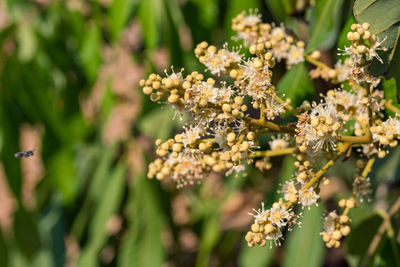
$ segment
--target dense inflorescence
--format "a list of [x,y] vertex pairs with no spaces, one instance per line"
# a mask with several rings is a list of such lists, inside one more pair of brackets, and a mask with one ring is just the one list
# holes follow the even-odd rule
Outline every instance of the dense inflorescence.
[[[294,225],[298,225],[301,214],[295,212],[295,205],[309,208],[320,201],[319,186],[330,183],[324,174],[343,154],[349,155],[354,147],[360,158],[355,169],[352,196],[337,203],[343,212],[331,211],[324,219],[324,229],[321,234],[328,247],[338,247],[342,238],[350,233],[351,220],[347,215],[349,210],[357,206],[360,201],[367,199],[370,192],[370,180],[368,176],[376,157],[386,157],[389,148],[397,146],[400,135],[400,120],[398,116],[385,118],[383,110],[387,109],[396,110],[377,88],[381,78],[372,76],[368,71],[368,67],[374,59],[382,61],[377,52],[384,49],[381,40],[369,32],[369,24],[353,24],[347,38],[352,44],[339,52],[347,58],[343,61],[339,60],[332,68],[319,61],[320,51],[315,51],[307,55],[304,50],[305,43],[288,33],[283,25],[262,23],[260,16],[253,11],[249,14],[241,13],[232,20],[232,29],[237,32],[237,39],[242,40],[251,57],[246,58],[239,48],[229,49],[226,44],[220,49],[203,41],[195,47],[195,55],[212,75],[216,75],[219,79],[207,78],[198,71],[185,75],[182,70],[176,73],[173,69],[163,77],[153,73],[140,82],[144,92],[153,101],[173,106],[177,116],[187,111],[192,118],[183,128],[182,132],[165,141],[156,140],[158,158],[149,165],[148,178],[171,179],[180,187],[199,183],[212,171],[229,173],[244,171],[245,165],[254,162],[261,171],[271,169],[270,157],[289,154],[296,158],[294,165],[296,169],[292,179],[284,183],[279,191],[283,196],[268,209],[263,208],[253,211],[254,222],[245,238],[250,247],[257,244],[263,246],[268,242],[279,245],[285,229],[291,230]],[[288,68],[305,60],[317,67],[310,71],[311,78],[322,78],[338,85],[337,89],[330,90],[317,102],[310,103],[306,101],[297,108],[291,107],[291,100],[279,94],[272,82],[274,66],[282,60]],[[290,112],[297,122],[284,125],[276,123],[273,119]],[[260,135],[277,133],[270,141],[268,150],[260,150]],[[250,116],[250,109],[257,111],[258,116]],[[226,77],[226,82],[216,82]],[[321,167],[321,158],[326,160]]]

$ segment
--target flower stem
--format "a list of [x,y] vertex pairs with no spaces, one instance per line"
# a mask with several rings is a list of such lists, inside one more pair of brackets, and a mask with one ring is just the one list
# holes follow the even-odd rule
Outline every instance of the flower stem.
[[250,156],[252,157],[270,157],[283,155],[290,154],[295,150],[295,147],[291,147],[293,148],[288,148],[276,150],[257,151],[255,151],[253,155]]
[[300,190],[304,190],[309,188],[320,179],[331,166],[333,166],[337,159],[350,147],[351,143],[344,143],[340,145],[339,146],[338,151],[335,157],[326,163],[312,178],[307,184],[303,186]]

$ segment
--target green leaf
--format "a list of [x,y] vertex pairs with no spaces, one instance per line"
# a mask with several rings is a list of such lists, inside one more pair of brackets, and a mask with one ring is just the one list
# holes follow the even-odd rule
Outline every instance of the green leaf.
[[139,129],[144,133],[154,139],[160,138],[160,139],[164,140],[169,137],[174,127],[179,126],[183,126],[185,119],[181,121],[178,113],[174,119],[175,111],[169,107],[163,110],[156,109],[149,113],[149,114],[142,118],[141,122],[139,122]]
[[367,22],[371,25],[370,32],[377,35],[380,40],[386,39],[382,44],[383,47],[387,48],[387,51],[380,53],[380,56],[384,62],[382,65],[378,60],[375,60],[370,67],[370,71],[373,75],[378,76],[386,73],[387,80],[393,77],[396,79],[397,89],[397,97],[400,98],[400,47],[399,43],[400,35],[400,5],[398,0],[382,0],[378,1],[372,0],[357,0],[354,5],[354,14],[358,22],[361,23]]
[[29,259],[33,258],[34,256],[39,250],[41,246],[41,242],[39,233],[38,228],[35,221],[30,213],[25,210],[21,208],[14,214],[14,233],[15,239],[20,250],[25,256]]
[[292,100],[292,104],[296,106],[308,97],[314,93],[314,88],[312,83],[308,75],[307,69],[305,63],[301,63],[294,66],[288,71],[287,71],[283,77],[279,82],[277,88],[280,95],[286,94],[284,95]]
[[327,0],[325,1],[316,1],[316,5],[312,10],[309,30],[310,38],[308,42],[306,51],[310,52],[316,49],[329,49],[335,44],[337,35],[340,29],[340,25],[342,13],[343,0]]
[[0,266],[8,266],[8,250],[7,245],[4,239],[3,234],[1,229],[0,231]]
[[145,47],[150,50],[154,50],[157,46],[159,42],[159,38],[160,34],[159,29],[161,25],[161,19],[164,17],[162,16],[163,10],[163,5],[162,0],[146,0],[141,2],[138,8],[138,17],[142,27],[142,31],[144,36]]
[[165,262],[166,253],[162,244],[160,234],[165,224],[165,215],[161,205],[161,199],[154,187],[154,181],[148,180],[145,175],[139,174],[135,174],[135,183],[129,192],[129,197],[126,211],[127,221],[127,229],[121,243],[119,249],[118,266],[124,267],[137,266],[162,266]]
[[74,157],[75,155],[72,149],[64,147],[53,154],[51,158],[48,163],[48,172],[47,176],[54,188],[56,188],[61,193],[64,202],[68,203],[74,200],[77,188],[76,172],[76,168],[74,162]]
[[[383,221],[382,217],[377,214],[373,214],[367,218],[357,226],[353,227],[351,234],[347,237],[347,245],[348,253],[358,256],[359,260],[362,260],[365,256],[367,252],[369,246],[378,229]],[[378,248],[375,252],[376,253],[378,252]]]
[[[391,100],[393,105],[397,107],[398,108],[400,108],[400,104],[397,103],[396,94],[396,80],[393,78],[389,80],[382,78],[382,85],[384,92],[384,96],[386,100]],[[387,109],[386,108],[385,112],[392,116],[393,116],[397,115],[393,112]]]
[[375,174],[376,178],[376,183],[378,184],[384,181],[387,182],[394,182],[396,178],[399,178],[400,168],[400,147],[397,147],[390,151],[390,156],[383,160],[385,161],[379,166],[377,166]]
[[239,256],[239,266],[244,267],[261,267],[268,266],[271,261],[273,258],[275,251],[275,247],[271,248],[268,245],[263,247],[258,246],[252,247],[248,247],[247,242],[243,242],[243,247]]
[[323,206],[320,202],[318,206],[314,206],[309,210],[305,210],[301,228],[295,228],[292,232],[287,234],[287,239],[285,243],[283,266],[286,267],[293,267],[302,266],[313,267],[322,266],[325,252],[325,247],[320,234],[322,227],[322,218]]
[[96,24],[92,23],[88,26],[88,28],[82,44],[79,55],[80,60],[83,66],[87,77],[90,83],[94,83],[97,77],[99,68],[102,62],[100,51],[102,47],[101,46],[101,32],[99,28]]
[[113,162],[116,149],[116,145],[111,146],[102,149],[100,148],[97,150],[102,152],[98,160],[93,164],[97,167],[91,177],[88,191],[87,191],[85,200],[80,209],[79,212],[74,221],[71,232],[80,240],[86,226],[87,222],[90,218],[91,212],[99,201],[101,197],[105,187],[105,185],[110,175],[112,162]]
[[127,22],[130,14],[133,10],[134,6],[138,4],[138,0],[113,0],[109,10],[109,14],[108,23],[110,30],[112,38],[114,41],[118,41],[119,37]]
[[112,175],[106,185],[101,199],[99,205],[96,209],[89,228],[89,240],[81,254],[78,262],[78,266],[87,267],[98,266],[98,256],[100,251],[107,240],[107,234],[106,225],[109,219],[112,215],[116,214],[121,203],[123,197],[125,181],[125,172],[126,168],[123,163],[119,163],[116,167]]
[[288,0],[265,0],[266,3],[274,18],[279,22],[284,22],[290,13],[291,14],[294,10],[294,1]]
[[200,21],[201,21],[203,25],[209,28],[214,27],[217,22],[217,19],[219,14],[218,5],[218,1],[216,0],[190,0],[195,4],[196,4],[199,14]]
[[32,23],[21,23],[18,28],[17,32],[18,44],[18,55],[20,60],[24,62],[27,62],[31,60],[36,54],[36,52],[38,48],[38,43],[36,34]]
[[221,236],[221,232],[219,220],[219,215],[216,211],[214,214],[207,216],[203,223],[202,231],[201,233],[199,250],[196,261],[196,266],[207,266],[208,260],[212,250],[215,246]]

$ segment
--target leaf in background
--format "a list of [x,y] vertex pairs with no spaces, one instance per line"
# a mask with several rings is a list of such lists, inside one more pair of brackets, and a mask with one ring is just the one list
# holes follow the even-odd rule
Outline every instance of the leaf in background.
[[218,1],[216,0],[192,0],[190,1],[197,5],[198,10],[199,14],[199,18],[204,26],[211,28],[216,26],[217,20],[219,14],[218,9]]
[[165,224],[165,214],[161,207],[161,199],[154,187],[154,182],[147,179],[145,175],[139,174],[134,174],[135,183],[131,188],[129,192],[129,199],[126,211],[128,223],[127,228],[119,249],[118,266],[122,267],[139,266],[161,266],[165,263],[166,257],[166,253],[161,241],[161,233]]
[[38,47],[36,34],[32,23],[25,22],[20,24],[17,30],[18,45],[18,55],[20,60],[24,62],[27,62],[31,60],[35,55],[37,51]]
[[93,84],[97,77],[99,68],[102,62],[101,51],[102,47],[101,43],[102,39],[101,32],[99,28],[96,24],[91,23],[88,27],[83,40],[81,48],[80,47],[79,57],[82,64],[88,80],[89,80],[89,84]]
[[[370,216],[357,226],[353,226],[350,234],[347,239],[347,245],[348,253],[358,256],[360,261],[364,258],[367,252],[369,246],[374,236],[377,232],[383,220],[378,214],[374,214]],[[375,253],[379,251],[375,250]]]
[[301,266],[314,267],[322,266],[325,253],[325,247],[320,234],[322,230],[322,220],[323,204],[320,202],[318,206],[314,206],[309,210],[305,210],[301,228],[296,227],[292,232],[288,234],[284,246],[285,247],[283,261],[283,267],[294,267]]
[[381,253],[380,252],[380,257],[386,266],[400,266],[400,247],[399,242],[396,241],[396,237],[394,236],[390,236],[392,237],[387,238],[386,242],[384,242]]
[[277,86],[279,94],[281,95],[285,94],[285,97],[292,99],[292,105],[296,106],[304,100],[310,95],[314,94],[314,88],[312,83],[308,75],[307,69],[305,63],[301,63],[294,66],[289,70],[285,74],[279,82]]
[[[393,105],[397,107],[398,108],[400,108],[400,104],[398,102],[397,104],[396,93],[396,80],[393,78],[389,80],[382,78],[382,82],[381,82],[384,92],[384,96],[386,100],[391,100]],[[385,109],[385,111],[388,115],[393,116],[397,115],[393,112],[387,109]]]
[[173,109],[168,106],[165,110],[156,109],[151,112],[144,117],[142,119],[139,123],[139,129],[148,136],[153,137],[151,138],[155,139],[159,138],[163,140],[167,139],[170,135],[174,127],[181,125],[183,125],[186,120],[183,118],[182,122],[179,118],[179,114],[173,119],[175,113]]
[[261,267],[268,266],[271,261],[273,258],[275,251],[275,247],[270,248],[269,245],[267,245],[263,247],[258,246],[252,247],[248,247],[247,242],[243,242],[242,248],[239,257],[239,266],[242,267]]
[[3,234],[1,229],[0,231],[0,266],[8,266],[8,250],[7,245],[4,239]]
[[70,202],[74,200],[77,188],[76,172],[76,168],[74,162],[74,157],[75,155],[71,149],[65,147],[57,151],[50,159],[48,163],[48,171],[47,175],[46,175],[52,184],[61,194],[65,203]]
[[93,165],[98,167],[94,171],[89,182],[89,187],[87,192],[86,197],[80,209],[78,214],[75,218],[71,231],[78,240],[80,240],[83,234],[85,228],[89,220],[91,215],[91,211],[95,208],[104,190],[106,181],[110,175],[110,171],[116,149],[116,145],[104,147],[99,147],[95,150],[102,152],[100,156]]
[[220,223],[219,218],[219,212],[214,212],[208,215],[203,222],[200,240],[199,246],[199,250],[197,255],[196,264],[197,267],[208,266],[209,264],[208,260],[212,250],[215,246],[219,239],[221,235]]
[[316,49],[320,49],[325,50],[331,48],[335,44],[337,36],[339,32],[342,13],[343,0],[328,0],[324,1],[316,1],[315,7],[312,8],[309,31],[310,37],[308,41],[306,52],[308,53]]
[[127,22],[130,14],[135,6],[138,4],[138,0],[113,0],[109,9],[108,23],[111,34],[113,41],[117,42],[119,38],[122,31],[126,25]]
[[163,12],[163,5],[162,0],[148,0],[144,1],[141,1],[138,10],[138,17],[142,27],[142,31],[144,36],[144,40],[146,49],[150,50],[154,50],[157,46],[159,42],[160,31],[161,21],[163,18],[162,14]]
[[386,182],[393,182],[397,179],[399,179],[400,167],[400,147],[396,147],[390,151],[390,156],[383,160],[383,164],[376,166],[375,171],[376,180],[375,178],[373,182],[378,184],[385,181]]
[[126,169],[123,163],[119,163],[116,167],[113,173],[106,184],[99,204],[95,211],[90,224],[89,231],[89,240],[81,254],[78,261],[78,266],[85,267],[93,267],[98,265],[99,254],[108,237],[106,226],[109,219],[112,215],[116,214],[120,206],[124,194],[125,178],[125,171]]
[[278,22],[284,22],[290,13],[291,14],[294,10],[295,5],[294,1],[288,0],[265,0],[266,3],[273,16],[276,20]]
[[38,228],[31,214],[24,210],[25,209],[20,208],[14,215],[14,236],[18,246],[20,250],[26,257],[31,259],[39,250],[41,246],[41,242],[39,233]]
[[382,65],[378,60],[374,60],[370,68],[371,73],[376,76],[378,76],[387,73],[387,80],[393,77],[396,79],[397,89],[397,97],[400,98],[400,46],[399,42],[400,36],[400,5],[398,0],[382,0],[378,1],[372,0],[357,0],[354,5],[354,14],[358,22],[361,23],[367,22],[371,25],[370,32],[377,35],[380,40],[387,39],[382,43],[382,47],[386,47],[388,51],[380,53],[380,56],[384,62]]

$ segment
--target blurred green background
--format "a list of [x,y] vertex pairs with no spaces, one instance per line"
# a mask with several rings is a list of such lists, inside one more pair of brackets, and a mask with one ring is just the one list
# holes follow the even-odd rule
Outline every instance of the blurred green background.
[[[83,266],[300,266],[355,266],[368,248],[361,247],[373,237],[360,234],[350,236],[347,243],[339,249],[326,250],[320,236],[324,209],[333,210],[338,197],[350,195],[354,159],[330,171],[331,186],[321,194],[326,203],[304,211],[303,227],[287,235],[282,248],[248,248],[243,238],[253,218],[247,214],[264,200],[267,206],[278,198],[279,184],[290,178],[293,171],[293,158],[275,158],[273,169],[265,173],[249,166],[245,176],[229,177],[214,173],[200,186],[178,190],[172,182],[146,179],[146,164],[154,158],[153,145],[155,138],[167,139],[185,122],[172,119],[173,112],[149,101],[138,86],[139,80],[151,72],[161,73],[171,65],[178,69],[185,67],[185,71],[204,70],[194,56],[193,47],[203,40],[221,46],[225,42],[237,46],[241,44],[232,39],[231,19],[240,12],[257,8],[267,22],[284,23],[309,44],[308,49],[324,49],[323,58],[330,65],[336,58],[336,45],[343,46],[346,29],[354,20],[351,13],[353,1],[335,0],[318,1],[294,0],[228,0],[0,0],[0,266]],[[321,80],[312,82],[308,77],[308,66],[302,63],[285,73],[283,66],[278,65],[275,74],[279,90],[295,100],[296,104],[334,86]],[[400,150],[395,150],[390,160],[378,162],[374,188],[380,192],[379,205],[385,209],[390,202],[390,187],[398,193],[398,165]],[[376,231],[382,218],[369,212],[376,202],[363,204],[352,212],[354,232],[363,233],[363,226]],[[384,240],[373,261],[388,266],[395,263],[396,237],[395,233]],[[32,149],[36,152],[34,158],[14,159],[14,152]]]

